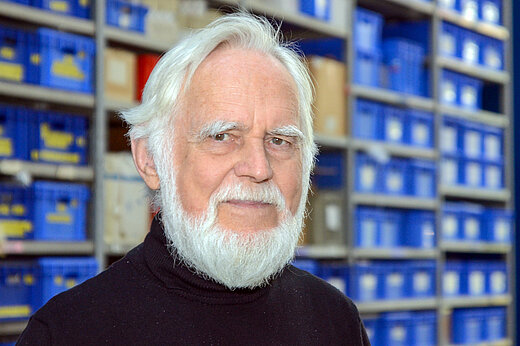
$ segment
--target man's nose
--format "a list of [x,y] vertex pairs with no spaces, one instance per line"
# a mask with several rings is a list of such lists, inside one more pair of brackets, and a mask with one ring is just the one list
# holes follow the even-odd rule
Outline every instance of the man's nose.
[[264,142],[259,140],[260,141],[251,141],[244,144],[239,153],[239,159],[234,168],[235,174],[239,177],[244,177],[254,182],[258,183],[270,180],[272,178],[273,174],[268,154],[265,149]]

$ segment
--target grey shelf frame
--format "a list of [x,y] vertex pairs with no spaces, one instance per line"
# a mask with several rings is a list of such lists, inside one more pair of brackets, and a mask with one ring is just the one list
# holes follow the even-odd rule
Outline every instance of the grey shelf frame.
[[94,244],[92,241],[76,242],[71,242],[67,241],[61,242],[39,241],[19,240],[11,240],[9,241],[0,242],[0,255],[77,255],[88,255],[93,253],[94,249]]
[[6,160],[0,160],[0,174],[14,176],[23,173],[29,174],[31,176],[41,178],[49,178],[74,181],[92,181],[94,177],[94,171],[92,167],[86,166],[78,166],[63,164],[53,164],[30,162],[26,161],[5,159]]
[[411,299],[389,300],[380,300],[368,302],[359,302],[356,304],[360,313],[363,314],[377,313],[391,311],[414,310],[432,310],[436,309],[439,304],[437,298],[420,298],[416,299]]
[[0,325],[0,335],[13,336],[19,335],[25,328],[27,326],[28,320],[20,320],[22,321],[8,322],[1,322]]
[[436,259],[438,255],[438,250],[434,248],[430,249],[419,249],[404,247],[402,248],[394,248],[390,249],[380,248],[358,248],[351,250],[352,256],[357,259]]

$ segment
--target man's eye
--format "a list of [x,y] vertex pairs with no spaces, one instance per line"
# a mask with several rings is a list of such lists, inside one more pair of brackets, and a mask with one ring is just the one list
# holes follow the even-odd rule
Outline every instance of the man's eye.
[[228,135],[230,134],[224,133],[218,133],[220,134],[216,134],[213,138],[217,141],[224,141],[228,140],[230,136]]
[[272,138],[271,142],[275,145],[279,146],[281,145],[288,144],[288,142],[283,139],[275,137],[273,138]]

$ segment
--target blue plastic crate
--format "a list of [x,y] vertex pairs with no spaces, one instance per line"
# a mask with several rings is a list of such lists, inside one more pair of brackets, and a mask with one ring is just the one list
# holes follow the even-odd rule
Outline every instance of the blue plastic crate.
[[425,95],[425,76],[423,72],[424,68],[423,64],[424,60],[424,49],[418,44],[406,39],[398,38],[386,39],[383,43],[383,61],[385,65],[385,77],[383,83],[383,87],[400,92],[421,96]]
[[467,20],[474,22],[478,21],[479,13],[479,0],[459,0],[460,6],[460,14]]
[[84,18],[90,18],[90,0],[31,0],[32,6],[38,7],[46,10],[64,15],[74,16]]
[[444,185],[449,186],[462,185],[464,182],[464,174],[463,176],[464,168],[464,162],[462,158],[458,155],[444,155],[441,159],[441,180]]
[[382,126],[383,122],[383,107],[380,103],[357,98],[355,101],[355,111],[353,119],[354,136],[358,138],[375,140],[379,140],[383,138]]
[[442,70],[441,75],[439,94],[440,102],[443,104],[456,106],[459,103],[458,98],[458,93],[459,85],[458,74],[454,72],[447,70]]
[[467,293],[471,296],[481,296],[486,294],[487,278],[488,270],[486,262],[482,261],[469,261],[467,264],[467,281],[468,279],[467,285],[468,289]]
[[406,246],[427,249],[434,248],[436,243],[436,228],[435,215],[432,211],[411,210],[407,212],[405,220],[405,229],[406,229],[403,241]]
[[356,301],[373,301],[379,299],[380,286],[382,283],[382,269],[374,262],[367,261],[365,262],[356,262],[350,269],[350,284],[348,287],[350,297]]
[[35,282],[34,267],[32,262],[22,261],[8,261],[2,260],[0,263],[0,321],[22,319],[26,319],[32,314],[31,299],[33,286]]
[[318,276],[322,275],[321,274],[321,269],[320,264],[316,260],[306,259],[295,259],[292,263],[292,265],[302,270],[309,272],[309,273]]
[[504,188],[504,164],[501,162],[493,162],[483,161],[483,170],[482,187],[489,189],[500,189]]
[[505,65],[504,58],[504,45],[503,41],[488,37],[482,35],[481,37],[482,46],[480,50],[480,64],[488,68],[491,68],[497,70],[503,70]]
[[434,297],[436,292],[436,265],[435,261],[427,260],[422,261],[410,261],[405,267],[408,272],[407,281],[407,288],[408,296],[413,298],[430,297]]
[[513,214],[510,210],[500,209],[488,209],[484,211],[483,222],[484,232],[486,241],[496,243],[501,243],[510,244],[512,240],[513,220]]
[[447,240],[460,240],[464,239],[464,235],[463,212],[463,207],[458,203],[445,203],[442,209],[442,239]]
[[468,294],[467,293],[467,286],[468,282],[467,277],[467,263],[462,261],[448,260],[445,265],[442,282],[443,284],[443,297],[454,297]]
[[437,316],[435,311],[422,311],[418,312],[413,312],[412,323],[411,323],[409,343],[410,346],[433,346],[437,345]]
[[383,140],[393,143],[405,144],[407,141],[407,137],[406,137],[408,121],[407,116],[407,110],[401,108],[390,106],[383,106],[382,110],[383,112]]
[[483,142],[483,138],[484,126],[480,124],[472,122],[466,121],[461,121],[462,137],[462,144],[463,154],[466,158],[477,159],[482,158]]
[[438,4],[440,8],[441,7],[452,10],[457,11],[459,11],[460,7],[460,0],[439,0]]
[[306,57],[315,55],[334,59],[341,62],[345,62],[345,40],[338,38],[328,38],[315,38],[303,39],[295,43],[302,54],[303,53]]
[[465,309],[454,309],[452,316],[452,333],[453,343],[458,344],[476,344],[482,342],[484,339],[485,315],[481,308],[473,308],[469,309],[463,308]]
[[35,111],[29,116],[30,130],[29,144],[30,160],[37,162],[60,163],[79,165],[86,165],[88,152],[87,143],[87,133],[88,121],[85,117],[72,115],[55,113],[44,111]]
[[478,188],[484,187],[484,180],[483,182],[484,174],[484,166],[483,161],[479,159],[475,159],[463,158],[463,168],[462,166],[463,174],[463,185],[467,187]]
[[82,36],[58,31],[46,28],[40,28],[37,32],[29,35],[28,76],[31,83],[59,89],[88,93],[92,93],[94,84],[94,71],[95,43],[92,38]]
[[443,56],[458,58],[461,58],[460,37],[461,28],[455,25],[446,22],[442,22],[441,26],[441,30],[438,44],[439,46],[439,54]]
[[29,5],[31,0],[3,0],[3,1],[16,3],[24,5]]
[[300,0],[299,11],[304,14],[325,21],[330,21],[331,17],[331,0]]
[[502,23],[502,0],[480,0],[480,13],[479,17],[481,21],[492,24],[499,25]]
[[357,192],[374,193],[380,193],[383,191],[382,186],[382,181],[383,173],[380,164],[369,156],[364,154],[358,153],[356,156],[356,171],[355,184]]
[[492,260],[485,262],[486,280],[486,294],[493,295],[503,295],[508,293],[508,276],[507,263],[504,261]]
[[408,116],[408,128],[409,134],[406,136],[408,144],[419,147],[429,148],[433,148],[434,144],[434,126],[433,113],[427,112],[411,109],[407,110]]
[[35,204],[34,209],[34,239],[39,240],[55,240],[80,241],[86,239],[86,216],[87,202],[89,198],[89,190],[86,185],[61,183],[41,181],[36,181],[34,185]]
[[404,226],[404,214],[403,210],[397,209],[384,209],[380,211],[380,221],[379,234],[377,238],[379,247],[390,248],[396,248],[402,245],[403,241],[402,242],[401,231]]
[[384,39],[393,38],[404,38],[419,44],[427,54],[430,50],[430,22],[423,20],[421,21],[408,21],[404,22],[400,21],[396,22],[386,23],[384,27],[383,36]]
[[370,54],[378,54],[381,50],[382,27],[384,20],[381,14],[363,8],[357,7],[354,14],[354,41],[355,51]]
[[35,311],[45,304],[52,297],[77,285],[96,275],[99,269],[96,259],[91,257],[46,257],[37,259],[37,283],[34,288],[34,292],[32,301],[33,307]]
[[341,189],[344,184],[344,172],[345,160],[342,152],[321,152],[318,156],[315,171],[312,179],[315,186],[320,189],[329,189],[334,190]]
[[4,105],[0,104],[0,159],[19,159],[24,160],[28,159],[28,143],[27,139],[29,135],[27,113],[23,108]]
[[464,129],[462,120],[448,117],[444,115],[444,120],[443,125],[441,129],[440,138],[441,151],[444,153],[455,154],[462,154],[463,150],[463,133]]
[[320,277],[335,287],[339,290],[346,295],[348,291],[349,277],[349,269],[348,264],[344,263],[332,263],[322,262],[320,269]]
[[381,299],[390,300],[395,300],[405,298],[409,296],[409,292],[407,290],[407,281],[406,268],[407,262],[397,261],[382,261],[377,264],[382,268],[383,276],[382,274],[383,283],[380,287],[381,291],[379,295]]
[[354,75],[354,80],[355,84],[374,87],[380,87],[380,78],[382,57],[380,52],[369,53],[359,52],[355,52]]
[[368,207],[360,206],[356,208],[356,235],[355,233],[356,241],[356,246],[362,248],[371,248],[378,247],[380,243],[379,238],[380,229],[382,214],[381,210],[373,207]]
[[380,340],[382,345],[395,346],[409,346],[412,333],[413,313],[409,312],[387,312],[381,314],[380,320],[381,328],[381,333]]
[[26,188],[21,186],[3,183],[5,184],[0,184],[0,233],[8,239],[33,239],[33,214],[34,196],[32,188]]
[[490,126],[484,126],[482,129],[483,136],[482,143],[482,155],[485,160],[489,161],[502,162],[504,155],[504,133],[503,129],[498,128]]
[[481,35],[469,30],[464,29],[460,29],[459,35],[460,39],[461,58],[465,63],[470,64],[479,64],[480,60],[480,48],[482,43],[481,40]]
[[482,97],[483,81],[481,80],[470,77],[460,74],[458,74],[458,105],[465,109],[474,110],[482,108]]
[[24,31],[8,27],[0,26],[0,80],[5,80],[19,82],[25,82],[27,74],[26,58],[27,42],[27,36]]
[[484,331],[483,341],[491,342],[501,340],[506,338],[507,332],[507,311],[505,307],[496,307],[492,308],[485,308]]
[[363,322],[367,335],[372,346],[377,346],[381,344],[378,342],[379,328],[379,319],[377,318],[363,318],[362,322]]
[[462,239],[466,240],[470,240],[479,241],[484,239],[485,235],[483,231],[482,219],[484,214],[484,209],[481,205],[473,204],[466,203],[461,205],[461,219],[462,235]]
[[408,185],[407,183],[409,178],[409,165],[407,160],[392,158],[383,168],[383,193],[391,195],[405,195],[409,194]]
[[409,161],[410,177],[408,181],[412,183],[410,191],[411,195],[422,198],[433,198],[437,195],[436,186],[436,163],[433,161],[429,161],[423,160],[415,159]]
[[107,0],[106,5],[106,23],[109,25],[121,28],[126,30],[130,30],[144,33],[145,29],[144,23],[148,8],[145,6],[121,0]]

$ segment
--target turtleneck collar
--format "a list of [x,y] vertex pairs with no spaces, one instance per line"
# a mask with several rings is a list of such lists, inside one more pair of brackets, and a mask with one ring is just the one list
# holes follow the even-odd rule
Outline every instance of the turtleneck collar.
[[188,299],[200,301],[207,304],[232,304],[247,303],[256,300],[277,284],[278,280],[273,280],[268,286],[254,289],[241,289],[231,290],[224,286],[211,280],[208,280],[196,274],[189,268],[174,258],[168,248],[168,244],[162,222],[160,220],[160,215],[156,215],[152,222],[151,229],[144,242],[144,253],[145,261],[149,269],[156,278],[167,288],[172,290]]

